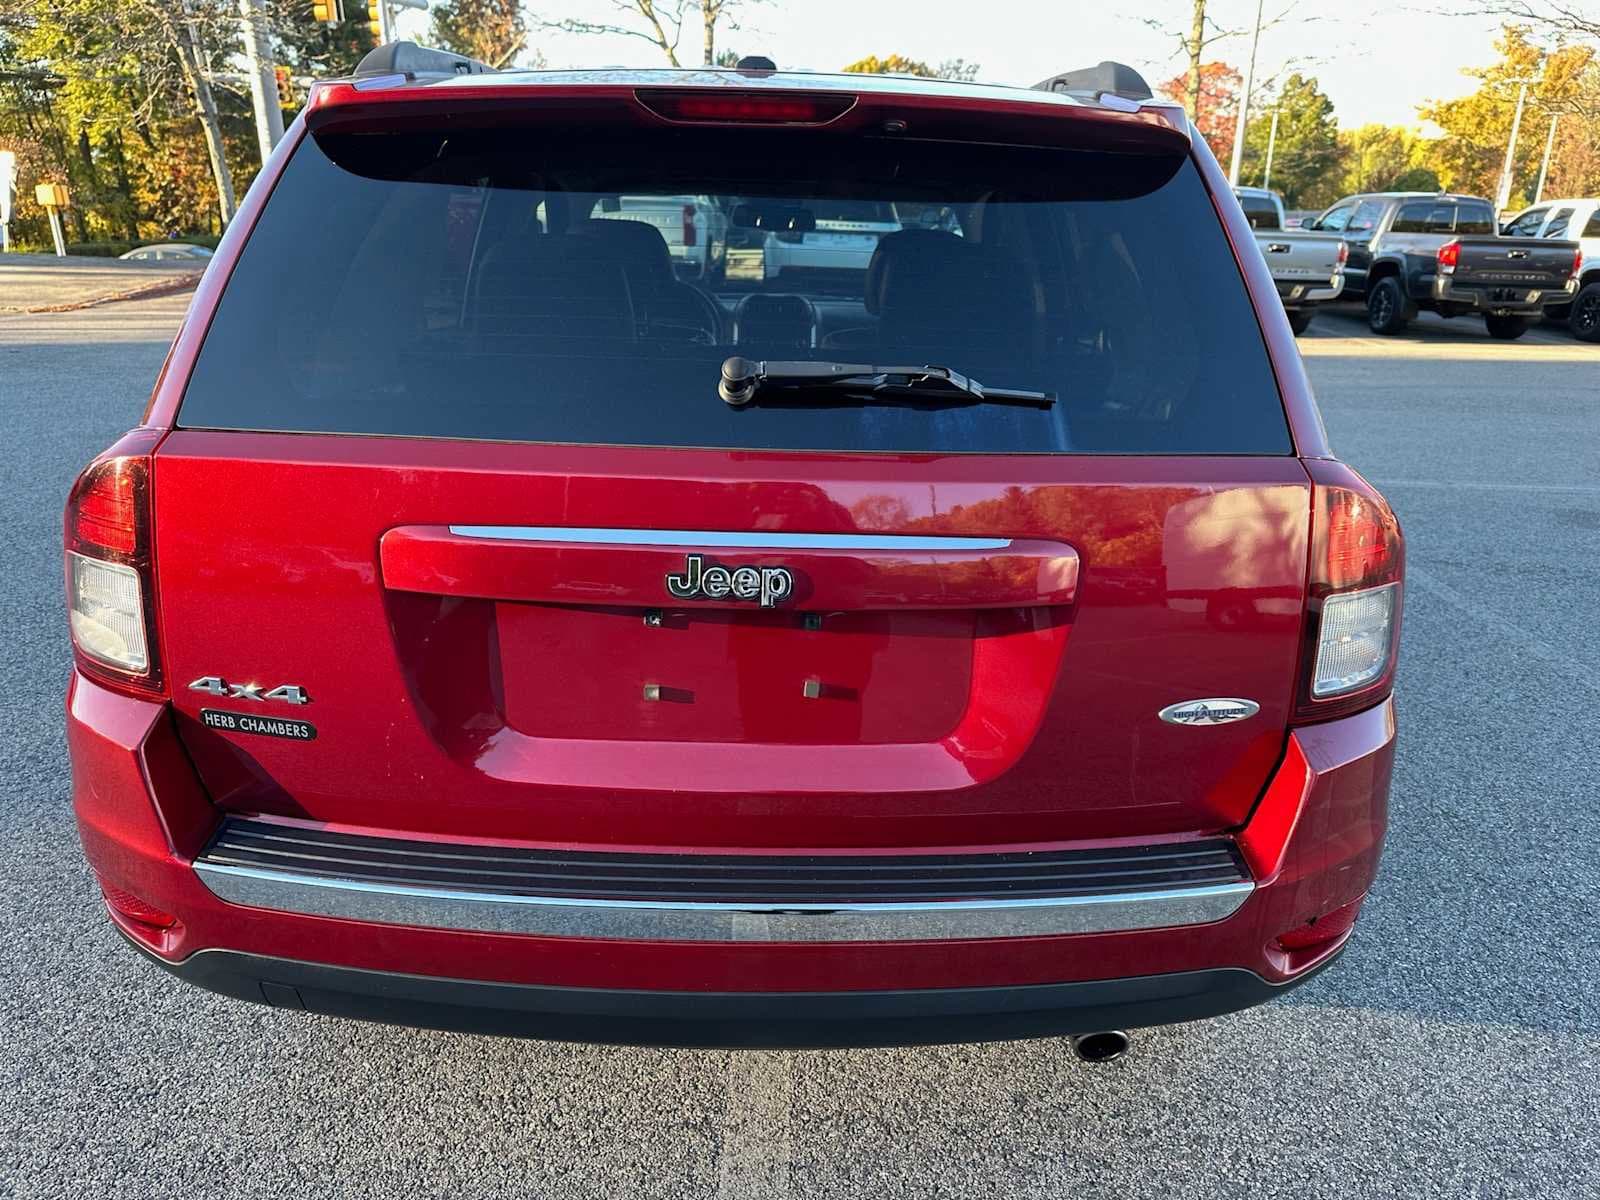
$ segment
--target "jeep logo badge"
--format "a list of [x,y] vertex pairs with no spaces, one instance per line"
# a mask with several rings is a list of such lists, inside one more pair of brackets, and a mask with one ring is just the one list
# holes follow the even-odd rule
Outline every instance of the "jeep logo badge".
[[794,587],[793,575],[787,568],[742,566],[732,569],[717,565],[707,565],[701,555],[689,555],[683,574],[667,574],[665,582],[670,595],[680,599],[731,599],[743,601],[755,601],[763,608],[771,608],[792,595]]

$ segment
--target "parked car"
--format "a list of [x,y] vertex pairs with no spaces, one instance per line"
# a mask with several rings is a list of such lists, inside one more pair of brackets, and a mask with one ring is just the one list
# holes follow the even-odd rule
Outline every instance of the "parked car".
[[1576,337],[1589,342],[1600,341],[1600,198],[1551,200],[1525,210],[1514,217],[1502,231],[1509,236],[1534,237],[1549,240],[1578,239],[1577,293],[1570,304],[1556,304],[1546,309],[1546,317],[1566,323]]
[[[1125,1028],[1208,1017],[1271,999],[1312,979],[1345,949],[1378,865],[1393,756],[1404,545],[1391,507],[1328,447],[1300,359],[1222,171],[1181,110],[1112,63],[1021,88],[776,71],[505,72],[401,41],[369,53],[352,80],[317,85],[228,230],[140,421],[78,476],[64,511],[70,636],[67,731],[79,830],[113,924],[148,961],[202,987],[287,1010],[552,1039],[690,1045],[852,1045],[1069,1035],[1087,1059],[1121,1053]],[[752,282],[735,323],[722,300],[672,278],[657,230],[594,215],[623,178],[627,195],[735,194],[820,213],[914,198],[951,207],[961,226],[882,232],[860,298]]]
[[1572,300],[1576,244],[1499,236],[1491,203],[1481,198],[1451,194],[1395,192],[1349,196],[1325,210],[1309,228],[1338,234],[1349,244],[1345,292],[1365,298],[1370,329],[1381,334],[1399,334],[1420,309],[1449,317],[1482,314],[1489,335],[1503,339],[1520,338],[1548,306]]
[[838,198],[806,198],[809,204],[801,210],[807,214],[806,228],[767,233],[763,246],[763,274],[767,281],[804,273],[860,285],[883,236],[899,232],[903,227],[891,202]]
[[1252,229],[1282,230],[1289,227],[1284,206],[1280,194],[1269,189],[1257,187],[1235,186],[1233,190]]
[[674,269],[680,277],[714,286],[720,283],[726,270],[729,225],[727,216],[711,196],[701,195],[644,196],[621,195],[603,199],[594,214],[596,219],[627,220],[642,222],[658,230],[666,244]]
[[1278,194],[1261,188],[1235,188],[1234,190],[1265,259],[1294,333],[1298,336],[1308,330],[1315,307],[1336,300],[1343,292],[1347,248],[1341,237],[1328,233],[1284,229],[1284,208]]
[[173,261],[204,262],[212,257],[213,251],[207,247],[186,243],[159,243],[137,247],[118,256],[121,260],[138,261]]

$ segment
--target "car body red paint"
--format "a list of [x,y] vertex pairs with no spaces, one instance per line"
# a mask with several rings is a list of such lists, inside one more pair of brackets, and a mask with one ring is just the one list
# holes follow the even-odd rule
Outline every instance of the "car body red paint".
[[[1008,122],[1026,142],[1179,154],[1207,191],[1265,350],[1291,453],[961,453],[594,444],[186,426],[183,398],[236,268],[290,162],[314,136],[302,117],[246,198],[199,288],[127,453],[148,465],[154,563],[147,624],[164,683],[121,681],[81,653],[67,699],[75,800],[84,847],[126,936],[175,971],[223,952],[254,965],[223,991],[341,1013],[349,978],[509,985],[631,999],[622,1024],[456,1020],[460,1009],[367,1002],[361,1015],[555,1036],[787,1045],[1092,1031],[1073,1015],[1015,1024],[999,999],[962,1025],[917,1027],[918,994],[1035,995],[1014,990],[1243,971],[1267,992],[1310,976],[1350,936],[1277,938],[1360,903],[1378,867],[1394,742],[1393,651],[1377,679],[1324,703],[1305,692],[1317,649],[1315,489],[1345,489],[1390,522],[1387,575],[1398,588],[1400,540],[1381,498],[1330,454],[1289,326],[1245,220],[1210,153],[1159,106],[1131,112],[992,89],[785,76],[784,95],[851,93],[834,135],[864,138],[886,119],[920,121],[955,139]],[[228,902],[195,871],[227,818],[250,820],[255,837],[333,834],[372,856],[453,848],[825,864],[892,855],[901,864],[1078,851],[1133,852],[1223,842],[1236,848],[1249,896],[1220,921],[1056,934],[889,940],[568,936],[370,920]],[[645,72],[604,81],[498,79],[314,91],[308,117],[379,132],[447,111],[490,122],[565,122],[597,110],[646,130],[663,125],[634,89],[685,86],[676,76]],[[692,551],[726,567],[786,565],[799,583],[789,606],[674,599],[661,586]],[[683,993],[796,998],[767,1032],[650,1022],[652,1009]],[[463,534],[465,528],[804,535],[812,548],[660,546]],[[807,997],[851,994],[882,1000],[883,1027],[856,1034],[806,1024]],[[1157,719],[1170,704],[1205,697],[1246,697],[1260,708],[1251,719],[1194,728]],[[202,715],[241,710],[314,728],[314,740],[241,734]],[[695,72],[694,87],[749,90],[749,78]],[[258,700],[278,685],[305,689],[305,706]],[[1180,1018],[1238,1006],[1218,1001],[1170,1008]]]

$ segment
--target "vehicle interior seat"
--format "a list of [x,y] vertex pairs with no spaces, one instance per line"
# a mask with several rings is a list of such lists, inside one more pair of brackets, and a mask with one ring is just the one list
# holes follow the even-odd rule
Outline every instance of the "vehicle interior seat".
[[933,354],[938,360],[959,367],[1003,357],[1033,357],[1039,323],[1034,303],[1034,291],[1020,262],[1010,255],[947,231],[910,229],[882,236],[866,272],[863,301],[868,312],[878,318],[876,325],[845,329],[826,336],[823,345],[831,349],[875,349],[881,358],[893,353]]
[[733,341],[740,346],[764,346],[792,350],[809,350],[815,347],[818,318],[815,306],[803,295],[756,293],[743,296],[735,308]]
[[486,252],[476,274],[472,328],[482,343],[491,343],[501,339],[587,343],[597,341],[634,340],[637,336],[636,304],[626,272],[619,264],[598,262],[569,239],[544,235],[503,242]]
[[577,221],[564,236],[582,240],[592,261],[601,261],[618,265],[627,276],[644,336],[721,343],[724,313],[714,298],[676,277],[666,239],[655,226],[640,220],[603,217]]

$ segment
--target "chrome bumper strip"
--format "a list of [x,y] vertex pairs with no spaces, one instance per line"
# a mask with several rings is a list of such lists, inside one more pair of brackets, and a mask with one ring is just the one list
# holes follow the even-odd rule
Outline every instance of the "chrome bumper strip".
[[540,542],[601,544],[629,546],[706,547],[773,550],[788,549],[810,550],[833,549],[861,551],[920,551],[999,550],[1011,546],[1011,539],[962,536],[764,532],[741,533],[714,531],[452,524],[448,530],[457,537]]
[[941,902],[752,904],[558,898],[395,885],[209,863],[202,858],[194,866],[205,885],[222,900],[245,906],[370,922],[494,933],[580,938],[755,943],[788,942],[859,942],[1033,937],[1197,925],[1221,920],[1235,913],[1254,889],[1249,881],[1086,896]]

